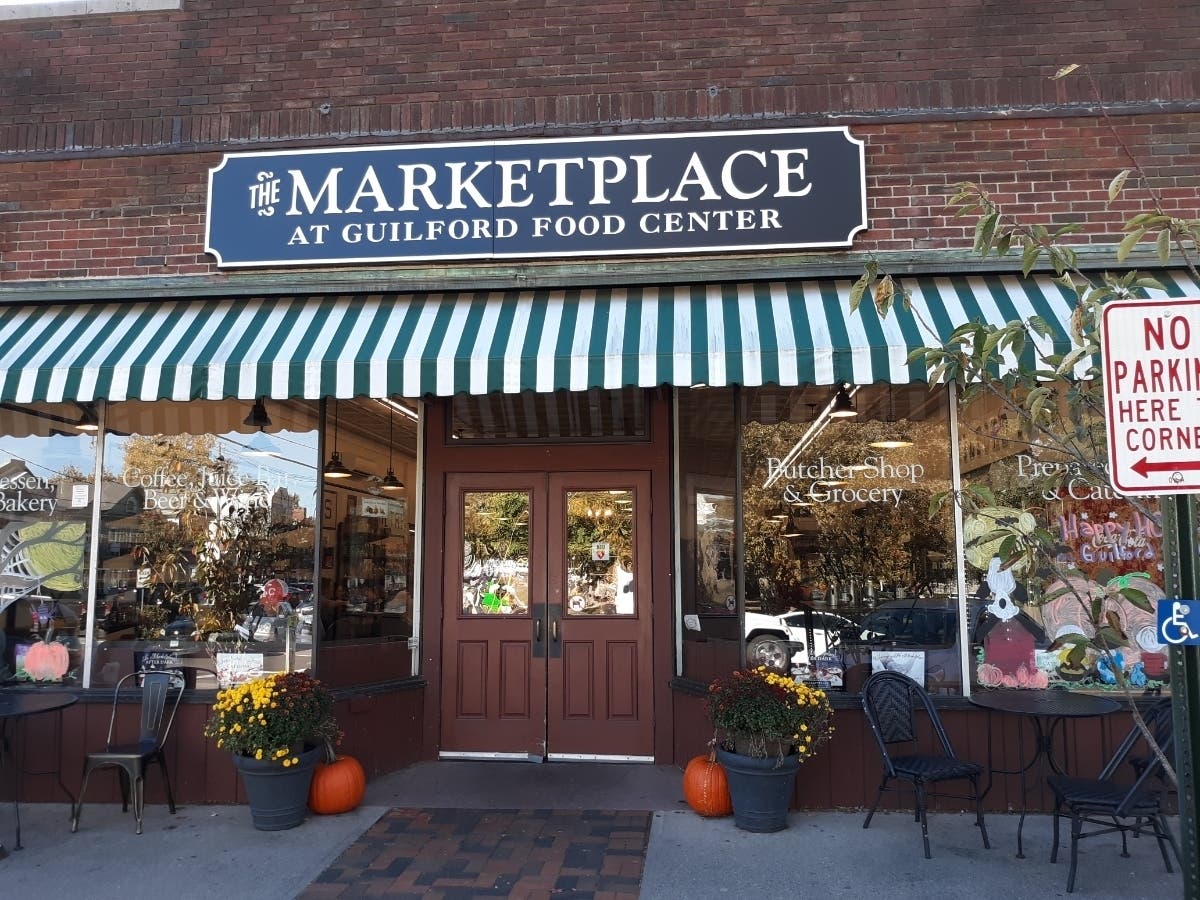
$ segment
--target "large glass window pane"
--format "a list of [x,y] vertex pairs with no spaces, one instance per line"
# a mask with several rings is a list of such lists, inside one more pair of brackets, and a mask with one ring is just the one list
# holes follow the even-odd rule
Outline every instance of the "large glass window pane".
[[[4,406],[0,411],[0,615],[4,624],[0,636],[0,678],[43,681],[78,680],[82,673],[86,587],[94,494],[95,432],[76,429],[83,412],[73,405]],[[101,514],[107,522],[121,513],[119,492],[105,492]]]
[[745,391],[742,445],[747,650],[752,662],[773,664],[826,687],[857,692],[870,672],[885,668],[905,671],[933,692],[958,693],[963,685],[958,643],[959,600],[953,556],[954,536],[950,503],[931,519],[930,497],[952,487],[946,390],[915,386],[871,385],[846,388],[839,397],[837,386],[769,387]]
[[738,559],[735,529],[737,434],[735,423],[735,388],[695,388],[677,393],[678,455],[680,500],[679,521],[681,561],[679,577],[681,595],[682,675],[705,684],[739,665],[741,656],[736,581]]
[[313,584],[316,557],[318,444],[317,407],[312,403],[271,401],[259,406],[233,400],[220,402],[111,403],[107,411],[103,476],[105,496],[99,559],[100,599],[95,625],[94,684],[112,685],[124,674],[148,663],[185,666],[189,685],[214,687],[218,666],[226,679],[310,665],[314,633]]
[[411,501],[416,475],[419,412],[411,402],[393,398],[326,401],[325,436],[326,458],[322,481],[319,638],[317,672],[326,683],[337,686],[385,681],[409,676],[412,667],[409,641],[413,634],[414,510]]
[[466,615],[530,615],[529,593],[529,527],[530,495],[520,491],[479,491],[463,493],[464,553],[462,613]]
[[634,557],[634,494],[629,490],[567,492],[567,553],[568,593],[567,616],[598,616],[631,615],[636,613],[636,597],[633,588],[636,561]]
[[[1063,441],[1058,451],[1021,433],[1017,414],[999,397],[983,393],[960,411],[961,456],[964,484],[986,486],[995,498],[995,506],[982,508],[967,517],[964,527],[967,588],[972,600],[972,633],[978,643],[972,675],[981,686],[1118,690],[1114,666],[1097,650],[1098,631],[1130,686],[1138,691],[1160,689],[1167,683],[1167,649],[1159,640],[1154,609],[1164,594],[1162,528],[1155,498],[1124,498],[1082,476],[1078,462],[1060,448],[1076,451],[1085,460],[1104,454],[1103,419],[1098,410],[1063,408],[1057,431]],[[1045,565],[998,566],[997,522],[1019,531],[1046,528],[1057,541],[1056,571]]]

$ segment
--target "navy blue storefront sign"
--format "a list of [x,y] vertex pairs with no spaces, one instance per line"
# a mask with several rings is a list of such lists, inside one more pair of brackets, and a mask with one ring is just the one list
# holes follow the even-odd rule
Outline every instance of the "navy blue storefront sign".
[[206,247],[222,267],[293,265],[470,258],[525,258],[844,247],[867,225],[863,145],[843,127],[622,137],[399,145],[232,154],[210,171]]

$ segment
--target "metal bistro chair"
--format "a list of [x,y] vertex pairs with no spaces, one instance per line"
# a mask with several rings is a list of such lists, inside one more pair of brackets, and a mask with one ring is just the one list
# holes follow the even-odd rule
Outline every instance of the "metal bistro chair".
[[[925,859],[931,858],[927,821],[927,799],[931,796],[975,801],[976,823],[980,829],[984,847],[991,849],[983,814],[980,787],[981,765],[957,758],[930,697],[921,685],[902,673],[881,670],[867,678],[862,691],[863,708],[882,755],[884,770],[877,796],[862,827],[868,828],[885,790],[901,790],[887,787],[893,778],[910,782],[915,793],[915,819],[921,823]],[[918,739],[917,708],[924,708],[942,752],[921,753]],[[970,796],[929,790],[931,786],[955,780],[969,781],[972,789]],[[894,752],[894,745],[911,745],[911,751],[901,755]]]
[[[76,833],[89,775],[93,770],[109,767],[118,768],[121,787],[123,811],[127,811],[131,792],[137,833],[141,835],[144,803],[144,775],[149,763],[157,763],[162,772],[170,813],[174,815],[176,811],[163,748],[171,728],[184,688],[183,672],[175,670],[151,670],[131,673],[121,678],[114,690],[112,711],[105,750],[87,753],[84,765],[84,774],[78,800],[72,807],[71,831]],[[119,695],[127,682],[140,677],[142,695],[139,738],[133,743],[114,743]]]
[[[1130,753],[1143,737],[1136,723],[1097,778],[1052,775],[1046,780],[1055,797],[1054,830],[1051,862],[1057,862],[1060,818],[1064,811],[1071,816],[1071,858],[1067,886],[1067,893],[1073,892],[1078,860],[1078,843],[1082,838],[1121,832],[1123,858],[1128,856],[1127,833],[1132,831],[1137,837],[1147,824],[1152,828],[1168,873],[1173,871],[1167,850],[1168,844],[1179,862],[1181,854],[1163,815],[1163,799],[1170,786],[1159,776],[1162,766],[1158,756],[1131,757]],[[1154,705],[1144,716],[1146,724],[1165,755],[1173,753],[1173,725],[1170,701],[1163,701]],[[1126,763],[1131,763],[1137,774],[1133,782],[1120,783],[1114,779]],[[1093,831],[1083,831],[1084,824],[1098,826]]]

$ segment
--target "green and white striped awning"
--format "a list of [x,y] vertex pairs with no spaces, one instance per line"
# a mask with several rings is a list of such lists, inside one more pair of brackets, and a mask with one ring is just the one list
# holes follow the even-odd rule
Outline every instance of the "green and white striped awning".
[[[980,276],[902,278],[913,299],[911,312],[899,309],[882,321],[868,301],[853,315],[847,306],[852,281],[834,279],[588,289],[260,297],[0,307],[0,402],[254,398],[303,398],[573,390],[661,385],[904,383],[926,379],[923,366],[905,362],[911,350],[926,343],[923,321],[943,336],[968,320],[1003,322],[1039,314],[1059,332],[1055,341],[1065,348],[1073,299],[1049,277]],[[1181,272],[1157,273],[1169,296],[1200,296],[1200,287]]]

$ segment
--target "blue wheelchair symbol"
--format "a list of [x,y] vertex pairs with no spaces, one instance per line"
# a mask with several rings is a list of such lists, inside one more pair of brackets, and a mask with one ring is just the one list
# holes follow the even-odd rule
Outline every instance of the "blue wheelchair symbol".
[[1162,642],[1169,645],[1200,645],[1200,601],[1179,599],[1173,600],[1165,599],[1158,602],[1158,629]]

